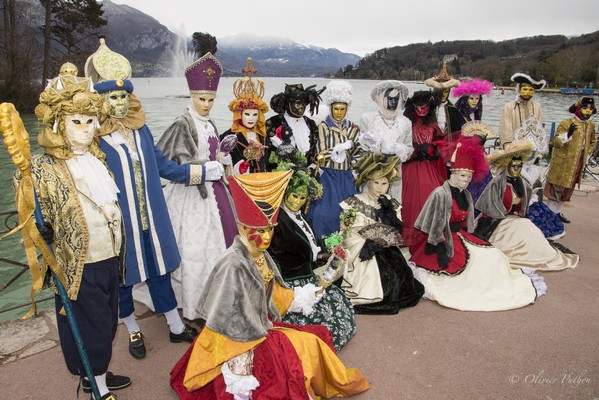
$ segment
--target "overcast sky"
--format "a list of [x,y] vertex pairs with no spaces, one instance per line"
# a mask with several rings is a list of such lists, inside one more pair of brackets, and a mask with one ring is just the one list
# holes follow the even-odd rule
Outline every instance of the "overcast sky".
[[189,35],[196,31],[209,33],[217,38],[245,32],[250,32],[263,36],[286,37],[296,42],[328,48],[332,47],[362,56],[381,48],[413,43],[481,39],[498,41],[528,36],[560,34],[569,36],[590,33],[599,30],[599,0],[366,0],[307,0],[301,1],[271,0],[167,0],[112,0],[118,4],[126,4],[152,16],[173,31],[183,31]]

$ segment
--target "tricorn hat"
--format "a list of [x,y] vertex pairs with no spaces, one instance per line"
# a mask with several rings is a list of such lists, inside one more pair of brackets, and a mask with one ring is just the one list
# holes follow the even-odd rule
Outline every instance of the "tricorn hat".
[[511,80],[519,85],[524,84],[528,84],[532,86],[535,90],[539,90],[543,88],[546,84],[546,80],[542,80],[538,81],[533,78],[530,76],[524,73],[514,73],[516,74],[512,75]]
[[575,113],[577,108],[582,106],[591,105],[593,110],[592,114],[598,113],[595,105],[594,98],[590,96],[583,96],[577,101],[569,107],[569,112],[571,113]]

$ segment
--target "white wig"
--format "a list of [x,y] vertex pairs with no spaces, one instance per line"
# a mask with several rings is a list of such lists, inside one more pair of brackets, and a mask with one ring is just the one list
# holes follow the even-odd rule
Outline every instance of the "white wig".
[[333,103],[345,103],[349,106],[351,104],[353,92],[353,88],[347,81],[339,80],[335,80],[326,85],[326,89],[323,95],[324,101],[326,105],[330,107]]

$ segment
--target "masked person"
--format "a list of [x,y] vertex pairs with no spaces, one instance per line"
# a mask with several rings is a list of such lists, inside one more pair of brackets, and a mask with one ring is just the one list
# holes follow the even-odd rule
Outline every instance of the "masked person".
[[445,181],[447,177],[447,171],[439,150],[439,145],[444,142],[445,137],[436,121],[436,102],[432,93],[428,91],[416,91],[407,101],[404,113],[412,122],[412,139],[414,150],[412,155],[402,166],[402,205],[403,237],[405,244],[411,245],[414,223],[423,206],[431,192]]
[[565,224],[571,221],[562,214],[564,202],[570,201],[575,185],[580,184],[584,167],[589,157],[593,152],[596,145],[595,124],[590,119],[597,111],[593,97],[585,96],[570,106],[569,110],[574,116],[561,122],[558,126],[553,141],[553,149],[545,186],[544,194],[547,198],[547,205]]
[[533,129],[542,124],[542,112],[540,104],[532,99],[536,90],[542,89],[546,83],[545,79],[538,81],[526,74],[522,73],[516,73],[511,77],[511,81],[516,83],[516,91],[517,95],[516,99],[505,104],[501,111],[500,115],[499,134],[502,147],[517,139],[523,139],[523,137],[516,137],[515,132],[519,129],[528,126]]
[[481,121],[483,113],[483,95],[491,95],[494,85],[493,83],[485,80],[475,79],[461,81],[459,87],[454,87],[451,91],[451,95],[458,98],[455,104],[456,108],[460,111],[462,118],[462,125],[467,122],[476,120]]
[[295,326],[279,322],[286,312],[300,312],[310,316],[318,299],[314,287],[289,289],[268,252],[281,203],[292,171],[230,175],[229,185],[237,213],[239,235],[214,268],[208,280],[204,293],[197,306],[199,312],[206,324],[193,344],[171,371],[171,384],[181,399],[227,399],[236,398],[303,399],[347,397],[368,389],[368,382],[358,369],[347,369],[335,355],[329,330],[323,325]]
[[447,307],[465,311],[497,311],[518,308],[533,303],[538,295],[532,280],[526,275],[512,269],[506,256],[498,249],[473,234],[474,228],[473,206],[471,197],[466,188],[475,174],[483,177],[488,169],[484,156],[471,142],[459,140],[455,145],[450,161],[451,172],[449,179],[431,193],[415,223],[419,237],[410,248],[412,260],[416,265],[415,275],[425,286],[425,297]]
[[[45,154],[32,156],[31,170],[41,211],[46,222],[41,234],[47,243],[52,245],[57,260],[66,277],[65,287],[78,328],[102,399],[117,399],[110,391],[128,387],[132,383],[128,377],[115,375],[108,371],[112,355],[112,342],[117,331],[118,315],[118,287],[124,268],[124,242],[121,210],[117,202],[118,189],[104,162],[105,156],[94,139],[103,98],[99,94],[89,91],[91,81],[72,75],[60,80],[60,88],[50,84],[40,96],[40,103],[34,111],[45,126],[37,138]],[[64,313],[61,298],[56,294],[55,304],[60,345],[68,369],[72,374],[81,376],[84,392],[91,392],[91,385],[87,378],[70,326]],[[57,293],[53,281],[43,284]],[[21,178],[17,173],[17,184]]]
[[[402,110],[409,93],[407,86],[400,81],[388,80],[377,83],[371,93],[371,99],[377,103],[378,110],[363,114],[360,123],[361,132],[359,142],[363,151],[375,153],[379,152],[387,155],[399,157],[398,170],[401,171],[401,163],[405,162],[413,153],[412,134],[412,122],[404,116]],[[389,191],[390,195],[401,203],[401,173],[398,174],[398,179],[394,181]]]
[[[310,177],[306,170],[298,169],[294,173],[286,190],[283,202],[278,217],[277,224],[274,229],[272,241],[268,251],[277,265],[285,282],[292,288],[310,285],[320,285],[320,277],[313,272],[316,265],[317,256],[321,249],[314,233],[310,225],[303,215],[303,208],[310,201],[322,197],[322,188],[314,178]],[[312,313],[307,316],[301,313],[288,313],[283,316],[282,321],[295,325],[321,324],[327,326],[331,333],[337,352],[346,345],[356,332],[354,310],[350,302],[339,287],[335,285],[329,285],[324,291],[321,300],[316,304]]]
[[317,154],[325,155],[325,160],[320,169],[319,181],[323,187],[323,198],[311,202],[308,211],[308,216],[312,223],[316,234],[319,239],[338,230],[339,226],[339,215],[341,211],[339,203],[348,197],[356,193],[356,189],[351,169],[354,159],[358,154],[360,150],[358,142],[360,131],[359,127],[346,118],[348,108],[351,104],[353,88],[347,81],[331,81],[323,95],[325,103],[329,109],[329,115],[318,125],[318,136],[315,149]]
[[532,190],[528,182],[521,177],[524,160],[529,159],[535,146],[531,141],[525,140],[511,142],[505,149],[495,151],[487,157],[489,162],[496,172],[493,179],[485,188],[475,206],[481,213],[477,219],[476,231],[479,236],[483,237],[506,254],[513,268],[529,268],[541,270],[553,271],[577,267],[580,257],[570,251],[563,252],[547,240],[539,228],[532,223],[530,219],[526,218]]
[[144,358],[146,354],[144,339],[134,313],[133,286],[144,282],[135,296],[157,313],[164,313],[170,331],[169,336],[171,342],[176,343],[186,341],[191,342],[197,334],[195,328],[184,324],[178,312],[176,298],[171,285],[170,273],[178,267],[181,261],[163,192],[160,177],[188,185],[197,185],[203,183],[207,176],[206,167],[199,165],[180,165],[170,160],[155,146],[153,137],[145,122],[145,113],[137,97],[132,94],[133,86],[130,80],[131,66],[123,56],[110,50],[101,38],[99,49],[89,57],[86,63],[86,75],[96,82],[94,88],[104,97],[104,113],[98,133],[101,148],[106,154],[106,161],[113,174],[120,192],[119,203],[122,211],[126,237],[125,269],[126,275],[119,291],[119,315],[129,331],[129,351],[136,359]]
[[421,283],[415,279],[400,250],[402,223],[399,216],[401,208],[399,202],[388,195],[387,191],[397,177],[398,171],[396,166],[399,161],[398,156],[387,156],[380,153],[368,153],[356,165],[356,185],[361,188],[361,192],[346,199],[340,205],[344,211],[355,210],[356,217],[343,243],[349,252],[347,271],[342,280],[341,287],[354,306],[357,313],[368,314],[397,314],[401,308],[416,306],[425,290]]
[[171,282],[184,317],[190,320],[199,318],[195,306],[203,290],[205,282],[216,262],[225,249],[232,244],[237,232],[234,214],[228,192],[222,179],[224,168],[223,163],[231,165],[231,155],[221,151],[217,130],[209,115],[213,105],[222,69],[220,62],[210,53],[206,53],[188,67],[185,72],[192,102],[187,108],[162,135],[157,145],[168,158],[180,164],[190,164],[203,165],[207,172],[203,184],[195,186],[189,186],[184,183],[169,182],[164,189],[164,193],[172,224],[181,257],[180,267],[171,273]]
[[424,81],[425,84],[433,89],[433,93],[437,101],[436,120],[443,133],[449,141],[456,140],[459,136],[459,132],[463,123],[460,112],[453,103],[449,100],[450,90],[460,85],[460,81],[448,74],[446,63],[444,62],[440,73]]
[[233,121],[230,129],[223,133],[220,137],[221,141],[226,141],[234,134],[237,140],[236,145],[231,152],[234,175],[259,172],[267,172],[272,168],[269,164],[270,144],[270,139],[266,132],[265,119],[265,114],[270,109],[262,99],[264,95],[264,82],[258,79],[252,79],[251,74],[257,72],[251,65],[251,58],[248,58],[248,66],[242,70],[248,75],[243,79],[237,80],[234,86],[235,99],[229,103],[229,108],[233,113]]
[[266,129],[271,141],[271,151],[275,151],[280,159],[287,159],[296,163],[294,156],[296,151],[306,157],[308,163],[314,162],[315,148],[318,132],[317,123],[311,118],[305,115],[307,106],[311,115],[317,114],[321,99],[320,95],[326,88],[315,89],[316,85],[312,85],[306,88],[301,84],[285,84],[284,91],[273,96],[270,101],[270,107],[278,114],[266,120]]

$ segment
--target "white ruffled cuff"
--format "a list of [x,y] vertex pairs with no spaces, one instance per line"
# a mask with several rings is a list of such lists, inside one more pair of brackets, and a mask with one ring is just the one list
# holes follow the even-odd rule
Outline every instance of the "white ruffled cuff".
[[559,139],[563,145],[564,144],[567,143],[572,140],[572,137],[568,138],[567,132],[561,133],[563,134],[558,135]]
[[276,148],[278,148],[282,143],[282,139],[276,136],[272,136],[271,138],[270,136],[270,141],[272,145]]
[[314,284],[310,283],[302,287],[294,287],[294,297],[293,301],[288,310],[288,312],[295,312],[297,313],[301,312],[305,316],[310,316],[312,313],[315,305],[319,302],[323,295],[321,294],[317,296],[316,293],[318,289]]
[[260,386],[259,382],[254,375],[238,375],[233,373],[230,369],[227,362],[222,363],[221,371],[226,385],[226,392],[232,394],[235,400],[251,400],[253,390]]

